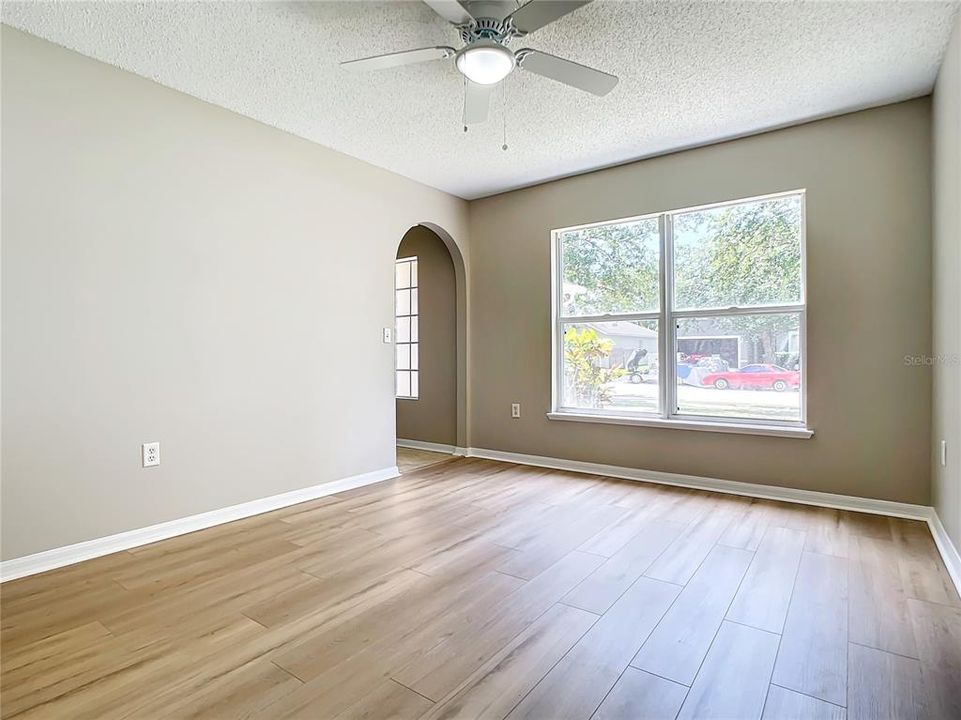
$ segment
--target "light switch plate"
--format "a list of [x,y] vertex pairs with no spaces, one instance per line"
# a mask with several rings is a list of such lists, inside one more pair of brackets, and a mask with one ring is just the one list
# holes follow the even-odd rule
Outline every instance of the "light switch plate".
[[392,342],[392,328],[388,327],[383,327],[383,343],[388,344]]

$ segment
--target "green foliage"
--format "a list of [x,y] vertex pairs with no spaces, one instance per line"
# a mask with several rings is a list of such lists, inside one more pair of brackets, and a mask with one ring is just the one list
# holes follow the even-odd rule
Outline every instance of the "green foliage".
[[601,226],[572,231],[563,235],[563,260],[565,281],[585,287],[585,292],[576,298],[577,314],[597,314],[653,310],[658,308],[659,258],[659,234],[657,220],[645,220],[636,222]]
[[798,302],[801,296],[800,217],[800,201],[795,196],[677,215],[675,219],[675,292],[678,308],[698,308],[777,304]]
[[[679,215],[675,219],[675,292],[679,308],[696,308],[798,303],[801,298],[801,205],[798,197],[787,197]],[[786,363],[790,359],[778,353],[778,341],[786,332],[797,328],[796,315],[746,315],[715,318],[711,320],[712,332],[719,334],[736,334],[742,337],[747,355],[742,361],[755,362]]]
[[[674,215],[675,304],[679,308],[703,308],[797,303],[801,298],[801,199],[791,196]],[[585,288],[567,303],[564,313],[589,314],[620,313],[653,310],[658,307],[659,258],[658,221],[652,219],[602,226],[567,232],[562,239],[565,281]],[[700,321],[690,334],[740,334],[750,362],[787,362],[787,358],[778,355],[778,341],[798,325],[795,315],[758,315],[714,318]]]
[[571,394],[567,399],[577,407],[602,408],[613,400],[609,385],[625,374],[625,370],[619,367],[611,368],[600,367],[600,363],[609,357],[613,349],[613,341],[599,338],[595,329],[570,327],[566,331],[564,337],[566,382]]

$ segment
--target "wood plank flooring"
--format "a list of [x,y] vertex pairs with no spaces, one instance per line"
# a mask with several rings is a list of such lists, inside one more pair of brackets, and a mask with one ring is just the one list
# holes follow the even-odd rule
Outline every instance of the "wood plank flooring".
[[397,446],[396,450],[397,466],[402,474],[409,473],[424,467],[451,459],[452,455],[437,452]]
[[408,471],[401,478],[0,585],[0,717],[5,718],[253,718],[627,720],[646,718],[787,718],[955,720],[961,716],[961,604],[923,523],[470,459],[456,459]]

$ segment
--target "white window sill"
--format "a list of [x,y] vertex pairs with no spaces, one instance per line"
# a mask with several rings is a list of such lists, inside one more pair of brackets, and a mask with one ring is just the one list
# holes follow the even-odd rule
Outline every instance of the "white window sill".
[[548,412],[547,417],[551,420],[637,426],[739,434],[807,439],[812,437],[814,433],[811,429],[799,426],[784,426],[757,424],[731,423],[658,418],[652,417],[631,417],[612,415],[579,414],[570,412]]

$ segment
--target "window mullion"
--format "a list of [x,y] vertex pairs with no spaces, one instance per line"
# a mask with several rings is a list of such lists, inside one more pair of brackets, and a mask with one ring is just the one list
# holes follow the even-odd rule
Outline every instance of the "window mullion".
[[553,256],[554,268],[552,302],[555,320],[552,335],[552,399],[551,406],[556,411],[563,403],[563,380],[564,366],[563,331],[564,321],[561,316],[563,310],[562,299],[564,271],[563,262],[563,254],[561,246],[561,236],[559,232],[553,232],[551,250]]
[[676,382],[671,382],[676,376],[676,359],[673,349],[674,344],[673,291],[673,224],[671,214],[665,213],[660,216],[660,228],[661,254],[660,270],[661,318],[659,330],[659,386],[662,417],[669,418],[673,415],[676,405]]

